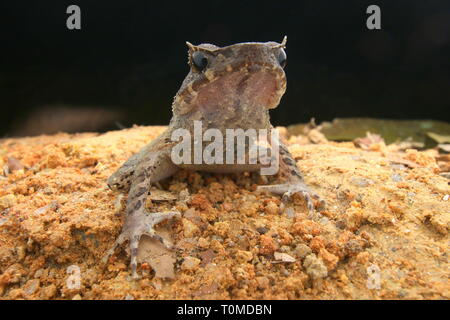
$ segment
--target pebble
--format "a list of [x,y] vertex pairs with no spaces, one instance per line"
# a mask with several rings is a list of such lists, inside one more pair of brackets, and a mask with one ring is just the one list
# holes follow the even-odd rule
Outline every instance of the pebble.
[[3,210],[11,207],[16,204],[17,200],[15,196],[13,194],[10,194],[0,197],[0,210]]
[[362,187],[367,187],[369,185],[375,183],[372,180],[364,178],[352,177],[350,180],[350,182],[354,185]]
[[8,167],[11,173],[15,171],[24,169],[24,167],[22,163],[16,158],[11,156],[7,158]]
[[37,278],[41,278],[44,272],[44,271],[43,269],[39,269],[35,272],[34,277]]
[[312,251],[307,245],[303,244],[298,244],[300,245],[297,245],[294,251],[294,252],[298,257],[303,258],[310,254]]
[[200,248],[207,248],[209,245],[209,241],[205,238],[201,237],[198,239],[198,243],[197,243]]
[[284,211],[286,215],[290,218],[294,218],[295,216],[295,212],[293,208],[289,207],[284,210]]
[[42,291],[42,297],[46,299],[50,299],[54,297],[56,295],[57,291],[56,285],[52,284],[48,286],[43,288]]
[[313,279],[318,279],[326,277],[328,273],[327,269],[323,261],[314,254],[309,254],[305,259],[303,263],[304,268],[306,269],[306,273]]
[[250,262],[248,261],[252,260],[253,256],[252,252],[248,251],[240,250],[238,250],[236,254],[236,257],[237,261],[242,262]]
[[279,252],[275,252],[274,255],[275,260],[281,261],[284,262],[295,262],[296,260],[295,258],[286,253]]
[[25,285],[23,289],[24,291],[27,295],[31,295],[37,291],[38,288],[39,290],[40,284],[40,280],[38,279],[31,279],[33,280],[29,280]]
[[18,256],[18,260],[21,261],[25,258],[26,254],[26,248],[24,246],[20,246],[16,248],[16,251]]
[[270,281],[267,277],[263,276],[260,276],[256,278],[258,288],[261,289],[265,289],[269,288],[270,282]]
[[0,218],[0,226],[4,225],[8,220],[8,218]]
[[267,233],[269,230],[268,228],[264,227],[260,227],[256,229],[258,232],[258,233],[263,234]]
[[185,257],[180,269],[187,271],[192,271],[198,267],[201,262],[201,260],[197,258],[191,256]]
[[265,208],[265,212],[268,214],[272,215],[276,215],[279,211],[279,207],[272,201],[268,202]]
[[396,173],[393,173],[391,177],[394,182],[399,182],[403,180],[401,175],[400,175]]
[[184,236],[187,238],[191,238],[197,235],[200,231],[198,227],[193,223],[189,220],[184,218],[182,219],[183,225]]

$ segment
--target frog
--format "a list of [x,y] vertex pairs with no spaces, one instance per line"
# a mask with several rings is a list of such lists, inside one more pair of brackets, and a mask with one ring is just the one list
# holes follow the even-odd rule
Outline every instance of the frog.
[[[114,254],[115,249],[127,241],[129,246],[131,275],[133,279],[139,279],[137,258],[140,240],[143,235],[156,239],[170,250],[174,246],[156,233],[155,226],[165,221],[181,218],[181,214],[176,210],[165,212],[147,212],[145,205],[151,185],[170,177],[180,170],[190,170],[217,173],[230,173],[251,172],[261,169],[263,163],[179,163],[173,160],[172,151],[179,141],[174,141],[173,133],[181,129],[193,134],[195,122],[201,122],[204,130],[213,128],[223,133],[229,129],[263,129],[270,133],[277,129],[271,125],[269,111],[277,107],[286,90],[287,80],[284,68],[287,62],[286,46],[288,41],[286,35],[281,42],[244,42],[222,47],[208,43],[196,45],[187,42],[189,72],[175,96],[172,105],[173,116],[166,130],[126,161],[107,179],[107,185],[111,190],[128,194],[125,211],[125,219],[121,232],[103,258],[104,263]],[[277,184],[258,186],[257,191],[281,195],[283,204],[289,202],[294,194],[298,194],[304,199],[309,213],[315,210],[314,198],[323,206],[324,202],[319,195],[305,184],[303,175],[285,144],[278,137],[271,142],[277,152],[278,166],[277,176],[281,181]]]

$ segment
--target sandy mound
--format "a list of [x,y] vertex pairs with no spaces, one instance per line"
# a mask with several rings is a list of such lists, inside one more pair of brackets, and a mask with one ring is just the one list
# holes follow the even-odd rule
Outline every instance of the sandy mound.
[[402,152],[381,145],[364,149],[355,147],[353,143],[326,142],[302,145],[302,137],[290,137],[289,147],[305,175],[305,181],[327,201],[327,208],[318,215],[309,216],[302,198],[295,198],[292,208],[280,214],[280,197],[255,193],[256,186],[267,182],[256,174],[218,175],[182,171],[155,187],[159,190],[150,196],[147,205],[150,210],[168,210],[175,206],[184,217],[160,227],[162,234],[175,243],[176,251],[169,252],[153,241],[145,238],[139,250],[142,261],[155,256],[152,264],[143,262],[139,271],[144,277],[138,281],[130,281],[126,246],[118,249],[107,265],[101,263],[102,256],[112,244],[121,229],[125,196],[110,191],[105,184],[106,179],[122,162],[161,132],[164,127],[136,127],[131,129],[100,134],[57,135],[4,140],[0,142],[0,164],[4,172],[0,177],[0,298],[5,299],[192,299],[351,299],[450,299],[449,267],[450,189],[449,180],[439,174],[435,151],[420,152],[413,150]]

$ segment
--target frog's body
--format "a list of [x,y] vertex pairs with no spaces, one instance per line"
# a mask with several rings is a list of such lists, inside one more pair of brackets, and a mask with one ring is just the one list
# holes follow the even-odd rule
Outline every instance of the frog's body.
[[[144,208],[150,185],[173,174],[181,168],[192,170],[228,173],[258,170],[262,164],[204,164],[175,164],[171,158],[171,149],[179,142],[172,140],[172,135],[176,129],[185,129],[194,136],[194,121],[201,121],[203,132],[208,129],[217,129],[225,136],[226,129],[266,129],[269,135],[273,128],[270,122],[269,109],[276,108],[286,89],[286,77],[283,69],[286,59],[284,48],[286,43],[285,38],[282,43],[271,42],[261,43],[241,43],[222,48],[209,44],[194,46],[188,43],[190,71],[174,99],[172,107],[173,117],[167,130],[124,163],[108,180],[108,184],[112,190],[129,191],[126,209],[126,219],[122,232],[106,256],[110,256],[115,248],[126,240],[130,241],[132,275],[136,278],[137,252],[140,237],[144,234],[155,237],[154,226],[160,222],[179,215],[179,212],[159,213],[146,213]],[[279,151],[279,174],[286,179],[286,183],[259,188],[283,195],[283,201],[295,193],[300,193],[305,198],[309,210],[313,210],[312,196],[319,198],[304,185],[302,176],[288,150],[280,141],[270,141],[276,144]]]

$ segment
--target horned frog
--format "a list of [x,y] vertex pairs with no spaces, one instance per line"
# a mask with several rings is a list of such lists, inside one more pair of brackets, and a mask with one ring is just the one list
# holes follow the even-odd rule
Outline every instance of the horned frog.
[[[163,221],[181,216],[179,212],[146,212],[145,205],[151,184],[173,175],[177,170],[181,169],[226,173],[258,170],[263,165],[258,164],[176,164],[171,158],[171,151],[176,142],[170,138],[176,129],[185,129],[193,133],[195,121],[201,121],[203,129],[215,128],[224,133],[226,129],[266,129],[270,132],[274,130],[270,122],[269,110],[277,107],[286,89],[286,78],[284,70],[287,58],[285,51],[287,37],[281,43],[273,42],[256,42],[240,43],[224,47],[220,47],[210,44],[193,45],[187,42],[190,71],[176,95],[172,105],[173,116],[166,131],[128,159],[108,180],[108,185],[112,190],[128,192],[126,207],[126,217],[122,231],[104,258],[104,262],[113,254],[116,247],[128,240],[130,248],[132,277],[137,279],[137,257],[139,241],[142,235],[158,238],[165,246],[170,247],[169,243],[155,233],[154,226]],[[304,198],[309,210],[314,211],[313,198],[321,200],[319,196],[305,185],[302,175],[287,148],[278,138],[270,143],[277,146],[279,154],[279,166],[278,175],[284,179],[283,183],[258,187],[258,189],[281,195],[284,203],[294,194],[298,193]]]

